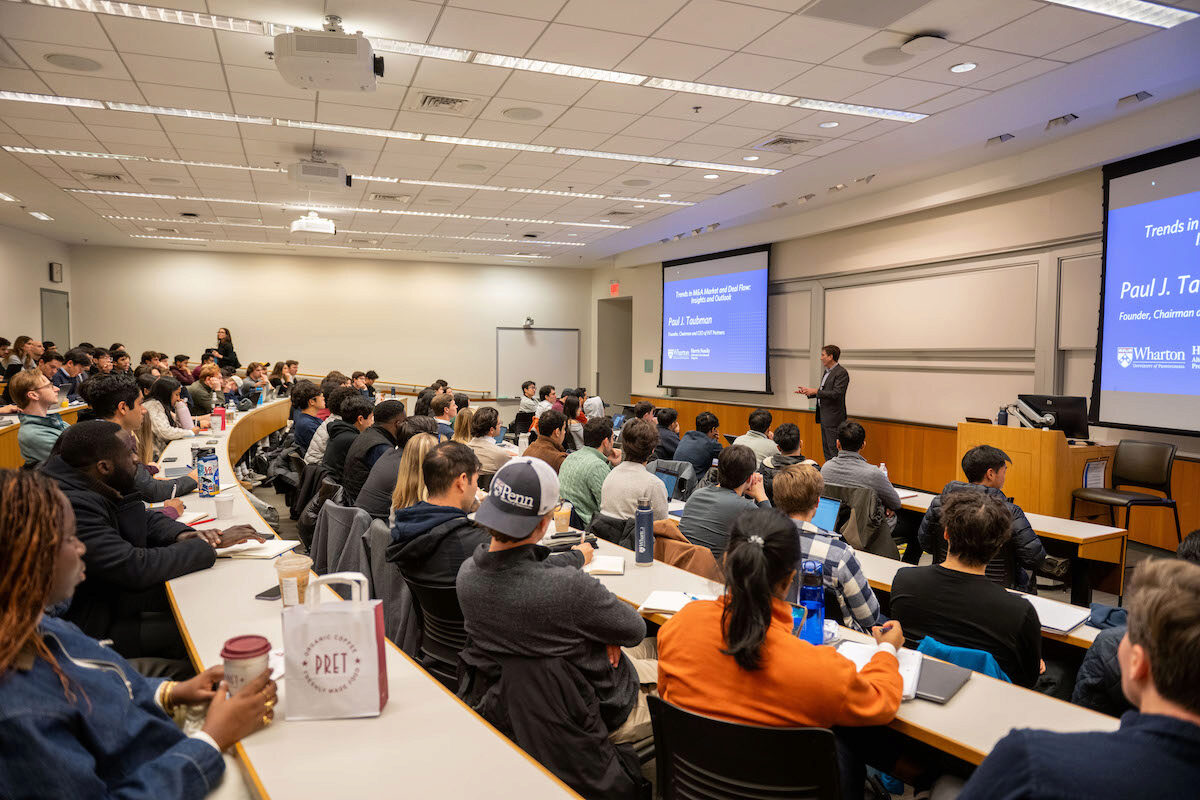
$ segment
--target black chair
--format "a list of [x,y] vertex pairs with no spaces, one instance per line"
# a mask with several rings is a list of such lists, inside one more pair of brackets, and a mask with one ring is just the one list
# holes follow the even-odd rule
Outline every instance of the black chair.
[[491,482],[495,475],[495,473],[484,473],[480,472],[477,477],[477,485],[479,489],[486,492],[490,490]]
[[432,584],[420,582],[403,575],[420,613],[422,633],[420,650],[422,666],[453,692],[458,690],[457,666],[459,653],[467,644],[467,635],[454,584]]
[[657,789],[663,800],[775,800],[841,800],[836,740],[831,730],[820,728],[771,728],[729,722],[689,712],[650,695],[648,701],[652,719],[656,749]]
[[[1075,518],[1076,501],[1082,500],[1107,506],[1111,523],[1115,528],[1118,518],[1113,508],[1122,507],[1126,508],[1125,529],[1129,529],[1131,512],[1134,506],[1158,507],[1170,507],[1174,513],[1177,541],[1182,542],[1180,521],[1176,502],[1171,495],[1171,479],[1176,446],[1168,443],[1121,440],[1118,444],[1112,468],[1112,488],[1079,488],[1072,492],[1071,519]],[[1121,486],[1139,487],[1165,493],[1163,497],[1144,492],[1117,489]]]
[[534,412],[517,412],[512,423],[508,426],[510,432],[518,435],[529,431],[534,418]]

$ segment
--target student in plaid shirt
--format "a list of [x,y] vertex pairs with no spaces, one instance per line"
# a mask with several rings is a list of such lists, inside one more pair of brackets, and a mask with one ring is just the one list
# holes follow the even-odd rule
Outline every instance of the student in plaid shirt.
[[864,575],[854,550],[838,533],[821,530],[811,523],[824,487],[820,471],[810,464],[795,464],[776,473],[773,484],[774,505],[788,515],[796,524],[800,538],[801,560],[815,560],[823,564],[825,585],[834,590],[838,598],[841,620],[844,625],[866,631],[884,622],[877,600]]

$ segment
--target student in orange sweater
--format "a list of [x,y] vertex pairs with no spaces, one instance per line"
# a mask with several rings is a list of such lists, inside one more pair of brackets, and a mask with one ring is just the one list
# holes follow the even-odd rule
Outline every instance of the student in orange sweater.
[[[660,696],[666,701],[693,712],[742,723],[769,726],[868,726],[888,724],[896,715],[901,699],[902,683],[895,654],[904,641],[900,625],[894,621],[871,629],[879,648],[862,671],[831,647],[817,647],[793,635],[792,607],[783,599],[794,578],[800,548],[795,526],[786,516],[774,509],[752,509],[741,514],[733,523],[724,562],[726,593],[720,600],[691,602],[662,627],[658,635]],[[847,796],[863,796],[861,772],[852,755],[839,753],[844,778],[842,789]]]

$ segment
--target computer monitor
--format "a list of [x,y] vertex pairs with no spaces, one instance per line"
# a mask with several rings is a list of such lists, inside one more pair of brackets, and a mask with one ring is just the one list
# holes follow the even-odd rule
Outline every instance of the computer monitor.
[[812,524],[821,529],[827,531],[834,531],[836,524],[841,501],[836,499],[825,497],[821,497],[818,504],[817,510],[812,520]]
[[1085,397],[1020,394],[1017,398],[1039,414],[1053,416],[1054,420],[1048,427],[1053,430],[1061,430],[1068,439],[1087,440],[1089,435],[1086,401]]
[[657,470],[654,474],[664,483],[668,500],[673,499],[678,479],[676,474],[663,470]]

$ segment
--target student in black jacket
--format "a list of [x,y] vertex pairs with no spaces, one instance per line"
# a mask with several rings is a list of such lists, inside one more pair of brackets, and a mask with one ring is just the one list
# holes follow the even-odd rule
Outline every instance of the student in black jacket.
[[680,443],[680,439],[678,419],[678,413],[676,409],[663,407],[658,409],[654,412],[657,422],[659,438],[659,442],[654,451],[654,459],[674,460],[677,448]]
[[388,451],[396,447],[398,430],[406,419],[405,403],[397,400],[386,400],[374,406],[374,423],[354,439],[346,455],[343,470],[343,498],[346,505],[354,504],[360,490],[378,459]]
[[58,440],[54,453],[41,470],[56,481],[70,502],[76,515],[78,537],[86,546],[87,580],[78,589],[65,617],[95,639],[113,639],[115,649],[127,658],[151,657],[186,658],[171,619],[164,589],[165,581],[213,566],[216,549],[251,539],[263,540],[250,526],[242,525],[226,529],[197,531],[162,514],[149,512],[134,490],[137,470],[128,436],[117,423],[95,419],[71,426]]
[[216,359],[218,366],[235,370],[239,368],[241,364],[237,356],[232,340],[231,335],[228,328],[222,327],[217,330],[217,338]]
[[329,436],[322,463],[330,472],[333,479],[339,483],[343,480],[345,462],[351,446],[361,433],[373,424],[373,404],[366,398],[356,393],[344,399],[339,409],[340,419],[330,419],[328,425]]

